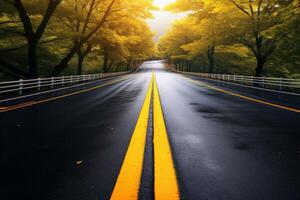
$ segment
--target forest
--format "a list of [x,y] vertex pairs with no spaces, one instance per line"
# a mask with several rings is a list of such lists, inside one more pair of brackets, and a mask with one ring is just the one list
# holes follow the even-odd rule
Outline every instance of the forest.
[[164,36],[160,38],[158,45],[158,51],[160,56],[165,58],[179,70],[195,71],[211,73],[219,73],[249,75],[258,77],[263,76],[296,78],[300,78],[300,36],[299,32],[300,24],[300,0],[178,0],[173,3],[169,4],[165,9],[171,12],[188,14],[184,18],[176,21],[171,28]]
[[157,9],[150,0],[0,0],[0,80],[9,80],[68,75],[78,75],[82,74],[130,70],[144,60],[154,55],[155,47],[153,40],[153,34],[145,20],[152,17],[151,11]]
[[147,23],[147,19],[153,18],[152,12],[159,9],[153,5],[153,0],[25,0],[0,0],[0,80],[10,80],[70,75],[131,70],[145,60],[155,57],[166,60],[180,70],[214,73],[237,74],[243,75],[300,78],[300,36],[299,32],[300,22],[300,0],[176,0],[165,8],[168,12],[181,13],[186,13],[186,17],[175,21],[169,31],[162,36],[156,45],[153,40],[154,34]]

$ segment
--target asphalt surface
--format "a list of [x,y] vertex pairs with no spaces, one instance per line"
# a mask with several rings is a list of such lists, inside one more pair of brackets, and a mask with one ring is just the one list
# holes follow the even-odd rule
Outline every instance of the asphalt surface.
[[[194,200],[210,199],[223,200],[257,199],[300,200],[300,114],[295,112],[247,100],[196,84],[198,78],[185,76],[168,71],[159,61],[145,63],[137,73],[115,79],[120,80],[86,92],[47,102],[6,112],[0,113],[1,148],[0,169],[0,199],[6,200],[10,199],[83,200],[109,199],[113,189],[147,92],[153,68],[155,73],[178,181],[181,199]],[[152,119],[149,115],[149,123],[140,193],[140,199],[153,199],[153,171]],[[40,96],[26,101],[40,101],[50,96]],[[271,102],[275,99],[258,99]],[[239,91],[238,94],[247,95]],[[231,93],[236,91],[228,89]]]

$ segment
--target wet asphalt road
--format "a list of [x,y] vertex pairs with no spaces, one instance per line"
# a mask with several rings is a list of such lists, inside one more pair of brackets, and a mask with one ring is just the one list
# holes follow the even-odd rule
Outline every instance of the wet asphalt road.
[[[53,101],[0,114],[1,125],[0,200],[13,199],[80,200],[109,199],[119,172],[148,88],[153,67],[157,79],[160,96],[180,189],[181,199],[194,200],[214,199],[218,200],[261,199],[283,199],[300,200],[300,114],[249,101],[200,86],[188,81],[184,76],[170,72],[159,62],[151,62],[143,65],[138,73],[126,76],[125,80],[85,93]],[[151,164],[151,127],[149,127],[141,188],[141,199],[153,199],[151,184],[153,170]]]

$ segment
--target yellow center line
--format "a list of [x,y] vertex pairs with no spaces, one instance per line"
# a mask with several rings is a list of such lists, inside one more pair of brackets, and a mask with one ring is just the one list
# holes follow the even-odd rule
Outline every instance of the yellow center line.
[[128,77],[124,78],[121,78],[117,80],[106,83],[90,88],[86,89],[71,93],[55,97],[46,99],[44,100],[36,101],[32,101],[20,104],[19,104],[4,108],[5,109],[0,109],[0,113],[2,113],[15,110],[22,108],[29,107],[31,106],[40,104],[52,101],[61,99],[79,94],[88,92],[102,87],[110,85],[116,83],[120,82],[127,79]]
[[289,107],[276,104],[268,102],[261,100],[246,96],[235,93],[225,90],[209,85],[203,83],[183,76],[180,77],[182,77],[188,81],[192,83],[206,87],[210,89],[224,93],[229,95],[234,96],[250,101],[266,105],[274,107],[281,109],[290,111],[298,113],[300,113],[300,110],[298,109]]
[[154,191],[156,200],[176,200],[180,199],[179,189],[174,165],[166,128],[158,90],[156,78],[154,76],[154,95],[153,110],[154,132],[154,136],[153,140],[154,146]]
[[152,75],[149,88],[139,117],[134,131],[128,148],[120,171],[110,200],[134,200],[138,199],[138,196],[141,178],[144,157],[144,153],[148,124],[148,120],[149,116],[151,99],[153,86],[153,73]]

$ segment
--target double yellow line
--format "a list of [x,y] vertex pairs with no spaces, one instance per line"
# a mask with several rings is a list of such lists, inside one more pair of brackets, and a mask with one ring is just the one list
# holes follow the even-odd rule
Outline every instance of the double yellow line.
[[175,200],[180,199],[176,174],[169,142],[162,110],[157,83],[154,72],[153,71],[150,83],[144,103],[133,134],[118,177],[113,192],[111,196],[111,200],[134,200],[138,199],[142,173],[145,148],[148,123],[148,119],[150,112],[150,107],[152,96],[153,98],[153,126],[154,170],[154,195],[156,200]]

